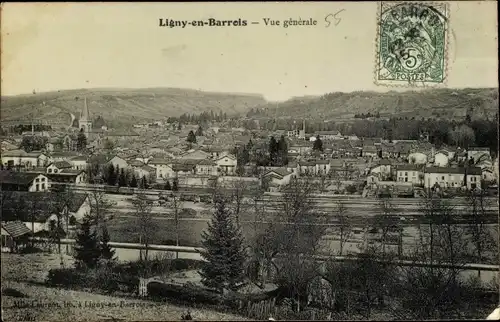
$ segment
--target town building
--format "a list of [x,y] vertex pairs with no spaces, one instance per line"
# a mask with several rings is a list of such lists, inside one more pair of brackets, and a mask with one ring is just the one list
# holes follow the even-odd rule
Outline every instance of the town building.
[[0,170],[0,182],[2,191],[22,191],[31,192],[44,191],[48,191],[50,187],[50,183],[47,176],[39,173],[19,172],[15,172],[7,170]]
[[422,167],[417,165],[407,164],[409,165],[401,165],[396,168],[396,180],[399,182],[409,182],[415,185],[423,185],[424,183],[424,173]]
[[38,151],[27,152],[20,149],[16,150],[7,151],[3,152],[1,156],[2,163],[5,168],[11,168],[15,166],[26,167],[38,167],[46,165],[50,159],[44,152]]

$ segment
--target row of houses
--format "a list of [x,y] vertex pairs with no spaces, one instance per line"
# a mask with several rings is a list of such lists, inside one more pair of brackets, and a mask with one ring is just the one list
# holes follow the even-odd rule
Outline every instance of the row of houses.
[[400,183],[409,183],[413,185],[422,186],[426,188],[455,188],[480,189],[483,178],[481,167],[438,167],[434,166],[428,167],[424,167],[416,165],[400,165],[392,169],[385,165],[382,167],[378,167],[379,172],[372,172],[367,178],[367,184],[376,186],[379,182],[384,181],[387,177],[383,174],[392,173],[395,177],[393,181]]

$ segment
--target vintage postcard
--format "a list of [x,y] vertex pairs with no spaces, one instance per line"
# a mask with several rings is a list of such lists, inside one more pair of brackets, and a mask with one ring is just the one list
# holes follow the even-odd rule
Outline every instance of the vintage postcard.
[[435,320],[500,319],[498,159],[498,30],[496,1],[420,1],[308,2],[32,3],[1,3],[0,203],[2,232],[1,251],[2,321],[269,320]]

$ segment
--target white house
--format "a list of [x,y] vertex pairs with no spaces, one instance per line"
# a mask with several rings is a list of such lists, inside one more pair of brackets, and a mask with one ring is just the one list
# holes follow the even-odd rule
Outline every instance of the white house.
[[396,168],[396,177],[398,182],[409,182],[415,185],[420,185],[424,183],[424,173],[420,166],[413,165],[401,165]]
[[449,164],[449,159],[450,161],[449,154],[445,151],[440,151],[434,155],[434,165],[438,167],[447,167]]
[[481,177],[482,175],[481,168],[475,167],[470,167],[465,170],[466,175],[466,185],[467,189],[481,189]]
[[424,178],[424,188],[433,188],[437,186],[441,188],[459,188],[464,186],[465,174],[465,170],[462,168],[436,167],[429,167],[425,169]]
[[40,167],[46,165],[49,161],[49,157],[44,153],[39,151],[27,152],[23,150],[11,150],[9,151],[4,151],[1,156],[2,164],[6,167],[20,166],[31,167]]
[[46,172],[50,174],[53,173],[59,173],[64,170],[72,169],[73,168],[72,164],[66,161],[57,161],[48,165]]
[[108,165],[112,163],[115,168],[117,167],[120,169],[124,169],[128,168],[129,165],[127,161],[122,158],[118,156],[113,156],[107,163]]
[[78,184],[82,184],[86,183],[88,178],[87,174],[85,170],[74,170],[70,168],[68,169],[64,169],[57,172],[47,173],[47,177],[50,179],[51,183],[57,183]]
[[386,178],[390,176],[391,174],[391,163],[390,161],[386,159],[383,159],[379,161],[379,164],[374,167],[370,170],[370,173],[376,173],[380,174],[381,178]]
[[175,176],[175,172],[173,171],[172,164],[172,160],[156,158],[154,158],[147,164],[152,167],[156,168],[156,175],[157,179],[164,178],[170,178]]
[[199,160],[201,161],[196,164],[195,169],[196,174],[205,175],[217,175],[217,164],[212,160]]
[[200,150],[190,150],[183,154],[178,158],[181,159],[188,159],[192,160],[194,159],[198,160],[207,159],[212,155],[208,153]]
[[423,165],[427,164],[428,158],[426,154],[419,152],[415,152],[408,155],[408,161],[410,164]]
[[50,187],[50,182],[47,176],[43,174],[38,173],[24,172],[14,172],[6,170],[0,170],[0,183],[2,191],[23,191],[27,192],[48,191]]
[[263,178],[269,178],[270,182],[277,185],[284,185],[288,184],[295,174],[294,173],[289,171],[285,168],[276,168],[271,170],[270,170],[264,174]]
[[327,175],[330,171],[330,161],[328,160],[319,160],[315,161],[315,174],[318,175]]
[[[53,203],[49,201],[54,198],[50,193],[42,195],[42,199],[38,201],[34,201],[29,197],[28,202],[39,204],[45,209],[50,211],[41,212],[37,213],[33,223],[30,219],[30,214],[26,214],[22,215],[25,226],[34,232],[35,234],[43,231],[48,232],[56,227],[58,217]],[[66,227],[73,228],[77,223],[81,223],[84,216],[89,213],[91,209],[91,205],[87,194],[74,194],[68,208],[68,218],[62,218],[63,222],[61,225],[62,229],[66,230]],[[65,213],[64,208],[61,213]],[[44,206],[41,204],[47,204]]]
[[73,171],[74,170],[83,170],[87,169],[87,157],[83,156],[77,156],[72,158],[68,161],[71,163]]
[[230,154],[223,154],[223,155],[216,159],[215,162],[217,165],[220,174],[225,175],[232,175],[236,173],[237,161],[236,157]]

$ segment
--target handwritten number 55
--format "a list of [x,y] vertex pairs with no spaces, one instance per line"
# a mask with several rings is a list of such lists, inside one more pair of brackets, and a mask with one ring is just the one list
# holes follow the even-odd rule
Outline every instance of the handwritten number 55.
[[334,14],[331,13],[326,16],[325,18],[326,26],[324,27],[328,28],[332,23],[336,26],[341,22],[341,19],[339,15],[342,11],[345,11],[345,9],[342,9],[340,10]]

